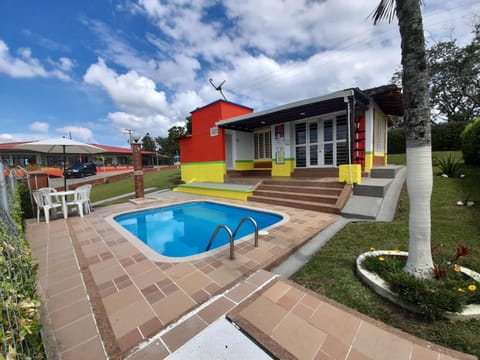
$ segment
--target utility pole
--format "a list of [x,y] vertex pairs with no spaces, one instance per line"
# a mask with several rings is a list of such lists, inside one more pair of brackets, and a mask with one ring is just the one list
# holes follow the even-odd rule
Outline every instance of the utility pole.
[[126,130],[122,133],[124,134],[128,134],[129,136],[129,143],[131,147],[132,141],[132,133],[136,132],[135,131],[134,129],[123,129]]

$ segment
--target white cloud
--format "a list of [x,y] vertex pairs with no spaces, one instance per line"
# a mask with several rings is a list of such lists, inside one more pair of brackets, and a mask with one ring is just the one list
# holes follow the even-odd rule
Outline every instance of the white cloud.
[[10,134],[6,133],[2,133],[4,134],[0,134],[0,142],[12,142],[14,140],[14,136]]
[[143,114],[149,114],[153,112],[164,112],[167,108],[167,103],[165,93],[161,91],[156,91],[156,84],[150,79],[140,75],[135,71],[130,71],[125,74],[120,75],[106,65],[103,59],[99,58],[97,63],[90,66],[84,76],[84,81],[88,84],[100,86],[104,88],[116,104],[122,109],[136,113]]
[[66,126],[61,128],[57,128],[56,131],[57,132],[66,136],[67,136],[71,135],[73,139],[78,139],[81,141],[88,141],[92,139],[92,132],[89,128],[78,126]]
[[4,73],[14,78],[27,78],[44,77],[42,78],[54,77],[65,81],[70,79],[69,75],[63,71],[65,70],[54,67],[51,69],[46,69],[44,65],[43,66],[39,60],[33,57],[30,48],[19,48],[18,51],[19,57],[13,57],[10,53],[8,46],[4,41],[0,40],[0,73]]
[[48,132],[49,128],[49,124],[44,122],[35,121],[29,125],[29,129],[35,132],[39,132],[44,133]]

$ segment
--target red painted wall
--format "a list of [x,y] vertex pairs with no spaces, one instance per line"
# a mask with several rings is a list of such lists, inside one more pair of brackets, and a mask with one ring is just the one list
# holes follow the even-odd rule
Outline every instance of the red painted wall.
[[215,127],[215,122],[233,117],[250,113],[254,110],[240,105],[220,100],[217,101],[191,112],[192,118],[192,134],[191,136],[180,139],[180,157],[181,163],[215,161],[225,161],[224,129],[218,128],[218,136],[210,136],[210,129]]

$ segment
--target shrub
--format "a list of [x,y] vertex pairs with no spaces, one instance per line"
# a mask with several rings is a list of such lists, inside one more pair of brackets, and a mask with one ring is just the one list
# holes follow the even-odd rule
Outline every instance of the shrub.
[[445,158],[441,158],[436,161],[436,166],[438,166],[442,174],[446,174],[450,177],[458,177],[462,164],[460,163],[460,159],[458,159],[455,155],[451,154],[451,155]]
[[405,131],[403,127],[398,127],[400,128],[395,128],[389,129],[388,134],[388,153],[391,154],[402,154],[406,152],[406,148]]
[[453,121],[446,123],[432,124],[431,128],[432,146],[432,151],[446,151],[461,150],[461,134],[464,130],[468,123],[463,121]]
[[[403,271],[405,265],[406,257],[392,256],[368,256],[361,265],[367,270],[377,274],[388,283],[390,288],[398,297],[402,302],[416,306],[421,314],[423,314],[426,318],[434,320],[443,317],[446,312],[461,312],[467,304],[480,302],[480,291],[477,287],[474,280],[465,277],[462,273],[458,272],[458,266],[452,264],[440,265],[436,264],[433,279],[419,279]],[[441,273],[441,276],[435,277]]]
[[475,121],[467,125],[461,135],[462,143],[462,150],[464,161],[466,165],[480,165],[480,118],[477,118]]
[[0,311],[0,321],[2,325],[0,333],[0,359],[6,358],[19,359],[45,359],[40,331],[40,303],[37,298],[36,290],[37,266],[34,262],[27,242],[24,237],[22,225],[23,221],[20,199],[20,189],[17,187],[16,198],[11,214],[15,224],[11,223],[10,217],[2,212],[0,218],[0,276],[2,280],[0,284],[0,296],[2,304]]

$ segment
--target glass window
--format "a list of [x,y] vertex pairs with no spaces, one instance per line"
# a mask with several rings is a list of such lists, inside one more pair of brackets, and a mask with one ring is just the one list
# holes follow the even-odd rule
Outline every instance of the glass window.
[[253,134],[254,138],[254,159],[271,159],[271,133],[270,129],[262,131],[256,132]]

